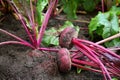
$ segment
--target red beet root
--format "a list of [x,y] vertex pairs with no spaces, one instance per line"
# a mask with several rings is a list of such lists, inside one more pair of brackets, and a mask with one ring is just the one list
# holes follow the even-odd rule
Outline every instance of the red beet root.
[[69,51],[65,48],[61,48],[58,53],[58,66],[60,71],[62,72],[66,72],[70,71],[71,67],[71,62],[70,55]]
[[61,33],[59,39],[59,44],[61,47],[70,48],[74,45],[71,43],[72,38],[77,38],[78,34],[76,30],[75,29],[71,27],[68,27],[64,29]]

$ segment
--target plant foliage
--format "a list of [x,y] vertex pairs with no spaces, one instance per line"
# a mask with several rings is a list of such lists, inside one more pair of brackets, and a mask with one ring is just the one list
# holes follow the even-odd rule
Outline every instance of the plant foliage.
[[36,17],[34,18],[36,18],[39,25],[41,25],[42,24],[43,16],[42,14],[44,9],[48,3],[48,0],[39,0],[37,1],[36,10]]
[[75,26],[71,23],[73,22],[67,21],[66,21],[63,26],[62,26],[59,28],[58,29],[53,27],[45,31],[44,38],[43,36],[42,44],[45,46],[49,46],[54,45],[55,46],[59,45],[59,39],[58,38],[60,37],[58,37],[61,31],[62,31],[66,28],[68,27],[72,27],[76,29],[78,33],[79,31],[79,27],[77,26]]
[[112,78],[112,80],[119,80],[116,78]]
[[[113,8],[109,11],[104,13],[100,12],[99,13],[98,15],[93,18],[92,19],[89,25],[89,32],[92,37],[93,37],[94,33],[95,33],[100,36],[102,36],[103,39],[107,38],[111,36],[120,32],[119,27],[119,22],[118,15],[120,15],[120,8],[115,7],[111,7]],[[120,39],[118,38],[115,39],[109,42],[106,42],[105,44],[107,47],[118,46],[120,45]],[[95,36],[94,37],[95,39]]]
[[76,13],[76,12],[78,5],[79,0],[62,0],[63,6],[63,11],[67,14],[68,18],[72,18],[71,19],[77,18]]
[[83,8],[87,11],[91,12],[92,11],[96,8],[96,5],[101,1],[99,0],[83,0]]
[[62,0],[62,2],[61,2],[63,5],[63,11],[68,15],[66,16],[70,19],[74,19],[77,18],[76,12],[79,6],[80,7],[84,9],[89,12],[93,11],[96,7],[96,5],[101,1],[99,0]]
[[[32,14],[31,9],[32,7],[34,12],[35,12],[34,15],[36,17],[34,17],[36,21],[35,22],[40,26],[42,23],[44,16],[43,15],[43,11],[47,4],[48,4],[48,0],[38,0],[37,2],[33,1],[32,2],[32,6],[30,6],[30,0],[24,0],[26,1],[20,0],[14,0],[12,1],[17,8],[18,8],[19,12],[23,15],[25,19],[28,24],[26,24],[30,26],[29,23],[29,19],[27,18],[31,17]],[[34,5],[33,6],[33,4],[34,4]]]

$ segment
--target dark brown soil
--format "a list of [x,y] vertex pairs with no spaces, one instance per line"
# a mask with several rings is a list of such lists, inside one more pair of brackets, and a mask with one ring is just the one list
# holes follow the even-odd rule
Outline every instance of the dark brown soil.
[[[57,64],[56,53],[51,52],[53,53],[43,51],[33,50],[27,47],[19,45],[15,45],[11,44],[13,45],[4,45],[0,46],[0,80],[103,80],[102,76],[100,74],[87,71],[85,71],[83,70],[79,75],[76,71],[76,68],[73,67],[71,71],[67,73],[63,73],[59,72]],[[29,41],[25,33],[23,28],[21,26],[20,22],[14,19],[13,16],[9,15],[6,15],[4,20],[0,23],[0,28],[4,29],[19,36],[24,39],[28,41]],[[0,42],[8,40],[13,40],[12,38],[0,32]],[[48,25],[53,26],[53,25],[56,26],[60,25],[64,22],[63,21],[55,20],[50,20],[50,24]],[[80,26],[86,26],[86,24],[82,25]],[[77,22],[76,24],[78,24]]]

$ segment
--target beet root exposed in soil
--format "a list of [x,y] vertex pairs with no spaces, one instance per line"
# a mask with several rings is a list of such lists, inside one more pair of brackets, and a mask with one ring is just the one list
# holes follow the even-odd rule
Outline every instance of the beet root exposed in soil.
[[58,52],[58,66],[60,71],[62,72],[66,72],[70,71],[71,67],[71,65],[70,52],[65,48],[61,48]]
[[59,45],[62,47],[68,48],[68,49],[72,47],[73,45],[71,42],[72,38],[77,38],[78,34],[76,30],[75,29],[71,27],[68,27],[64,29],[61,33],[59,39]]
[[[105,80],[112,80],[111,76],[112,78],[112,76],[116,76],[120,77],[120,67],[117,65],[120,65],[120,56],[113,52],[99,45],[92,42],[86,40],[78,39],[76,37],[76,32],[73,28],[69,28],[69,27],[65,29],[61,32],[61,34],[59,40],[61,47],[63,47],[70,48],[71,46],[71,44],[75,46],[77,50],[75,50],[79,52],[75,53],[77,55],[71,58],[72,62],[72,65],[77,67],[82,68],[86,70],[90,70],[96,72],[102,73],[104,77]],[[80,60],[81,57],[85,57],[86,55],[86,59],[82,60]],[[79,53],[80,55],[80,51],[82,55],[83,53],[83,56],[78,56]],[[90,66],[89,68],[85,66],[82,65],[85,65]]]

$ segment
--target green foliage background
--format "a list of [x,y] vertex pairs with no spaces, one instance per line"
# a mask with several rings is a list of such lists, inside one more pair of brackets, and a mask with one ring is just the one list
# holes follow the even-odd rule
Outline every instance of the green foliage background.
[[[107,38],[120,32],[119,22],[118,15],[120,15],[120,8],[113,6],[115,7],[112,7],[110,11],[104,13],[100,12],[97,14],[99,15],[97,15],[93,18],[92,19],[89,25],[89,32],[92,37],[95,38],[94,34],[96,33],[97,34],[100,36],[102,36],[103,39]],[[105,43],[105,44],[107,47],[120,46],[120,38],[115,38],[117,39],[114,39],[110,41]]]

